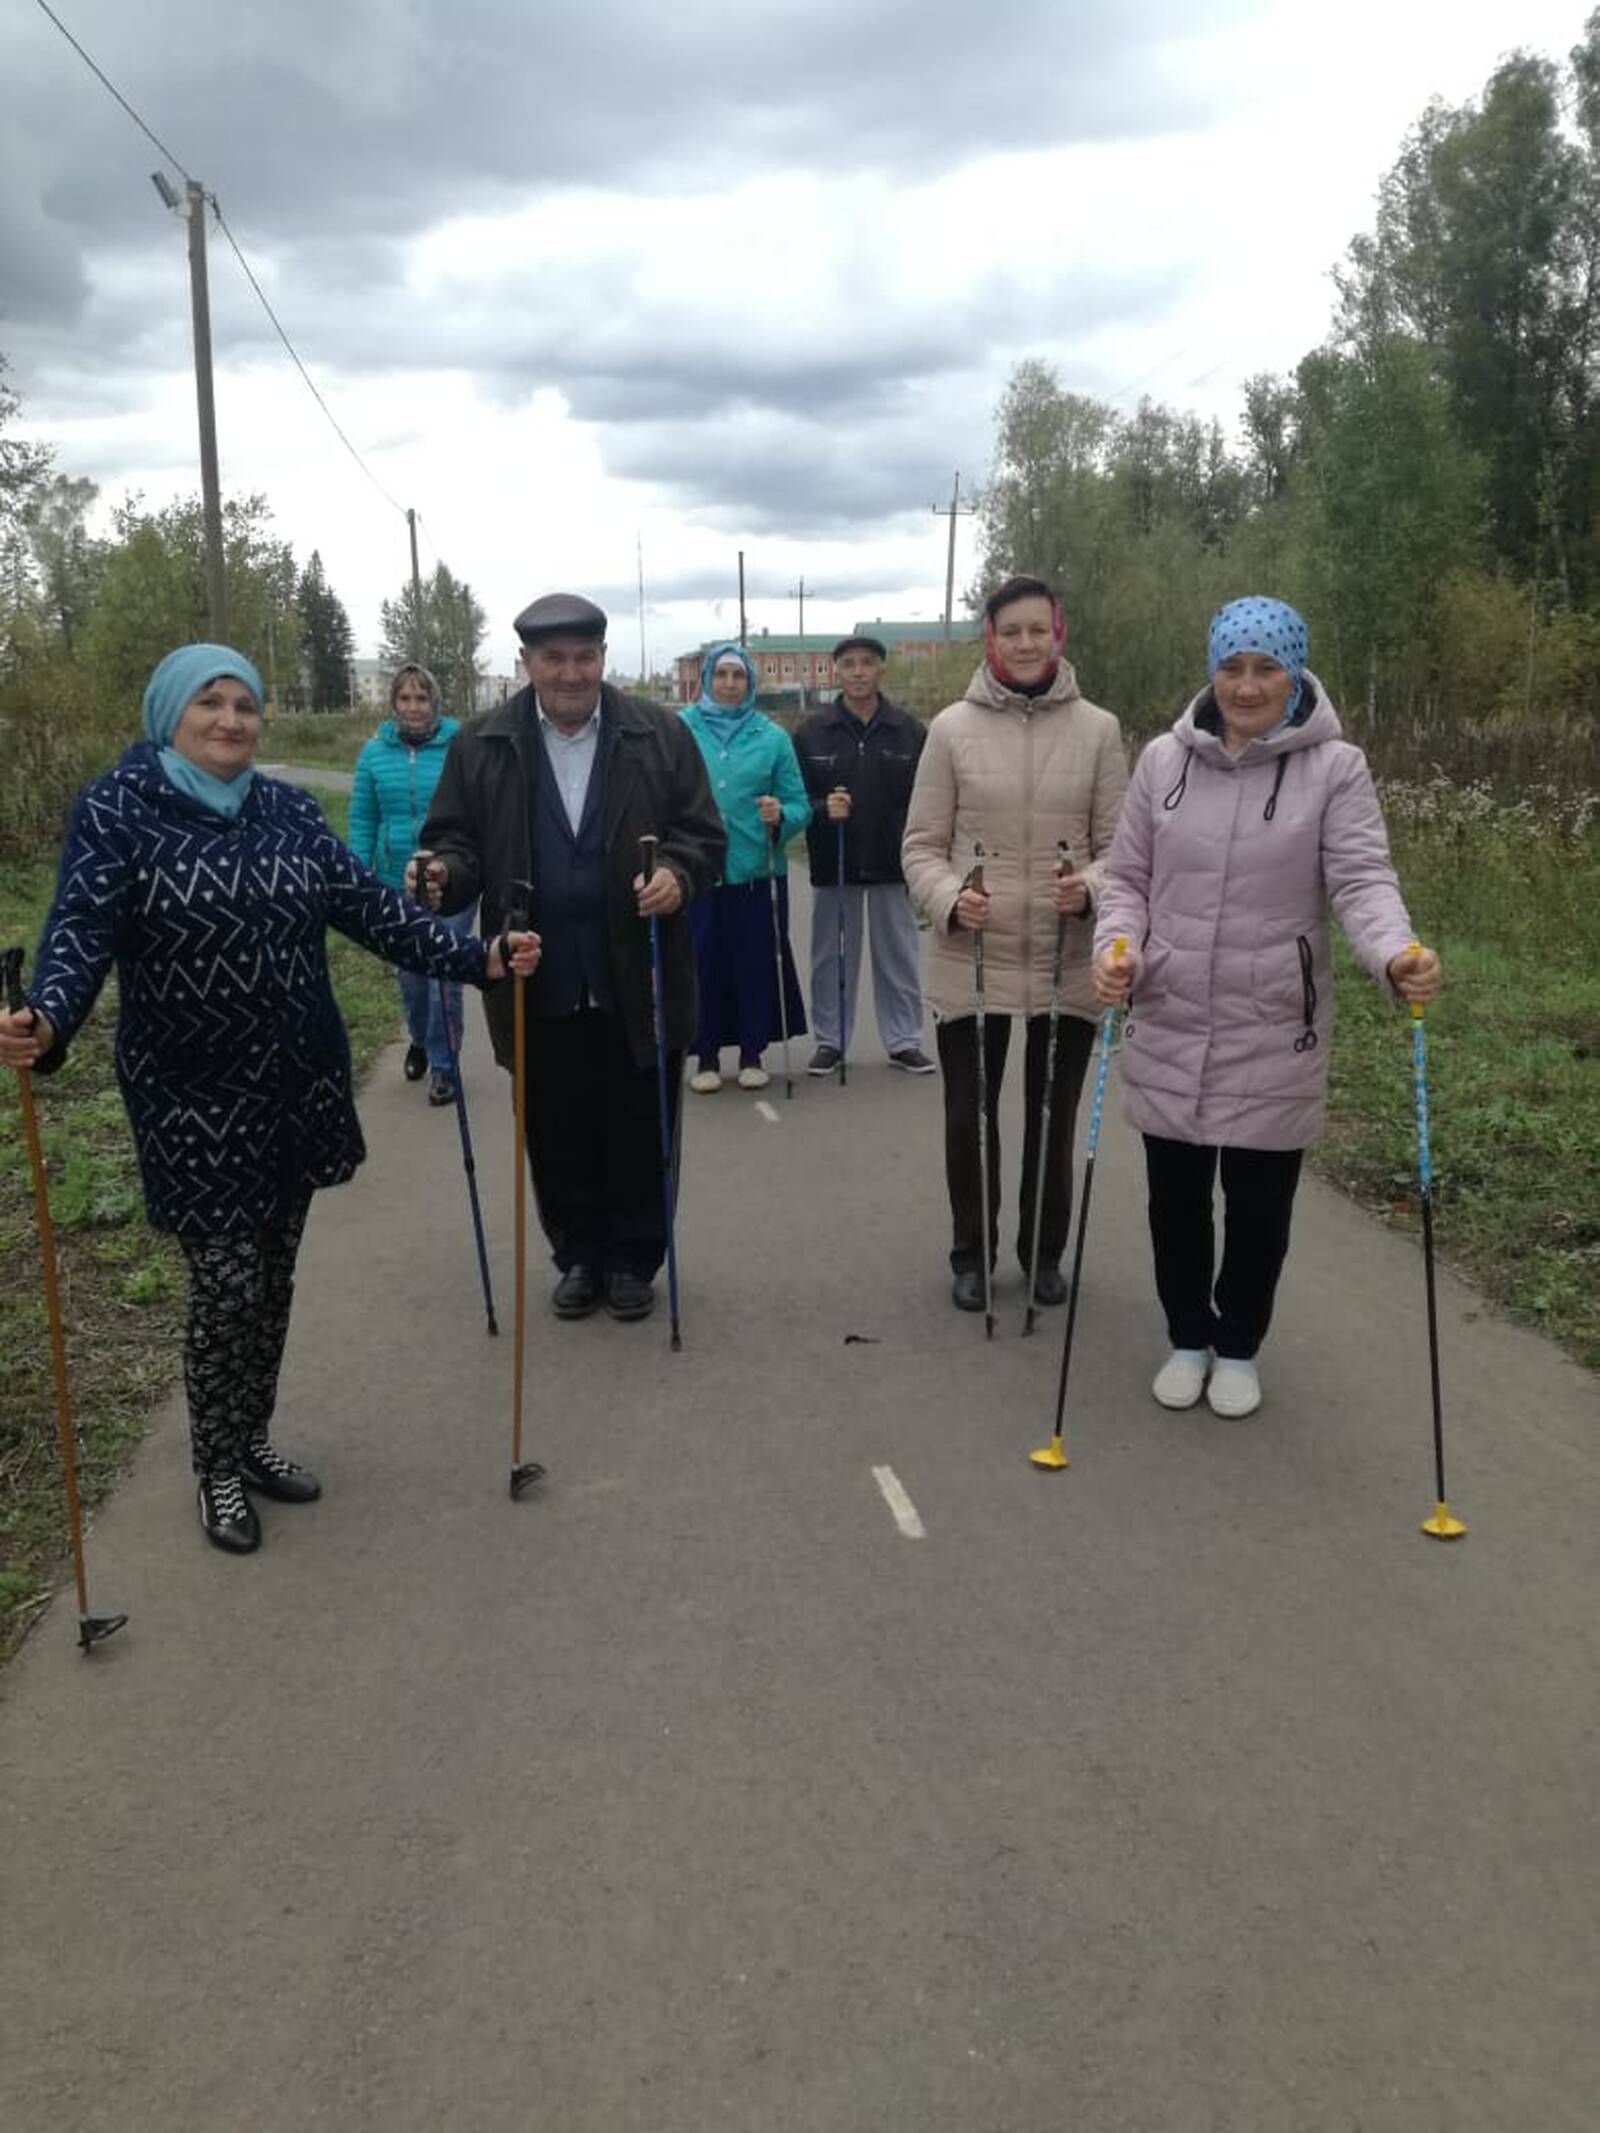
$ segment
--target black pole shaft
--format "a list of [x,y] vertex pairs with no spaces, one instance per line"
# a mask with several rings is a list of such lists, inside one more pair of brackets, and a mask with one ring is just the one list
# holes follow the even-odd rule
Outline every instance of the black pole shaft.
[[476,1175],[476,1168],[460,1063],[460,1050],[449,1009],[446,981],[440,977],[437,981],[440,1008],[452,1059],[455,1108],[485,1307],[488,1334],[498,1336],[498,1331]]

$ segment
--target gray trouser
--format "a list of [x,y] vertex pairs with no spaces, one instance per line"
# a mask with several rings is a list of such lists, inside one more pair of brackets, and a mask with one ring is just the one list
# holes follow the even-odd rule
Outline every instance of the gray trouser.
[[[904,884],[838,887],[820,886],[813,889],[811,928],[812,1028],[819,1042],[846,1052],[855,1018],[863,932],[863,912],[870,941],[876,1020],[886,1053],[921,1044],[923,1015],[920,984],[918,932],[914,911]],[[844,1033],[839,1032],[839,909],[841,893],[844,899],[846,988]]]

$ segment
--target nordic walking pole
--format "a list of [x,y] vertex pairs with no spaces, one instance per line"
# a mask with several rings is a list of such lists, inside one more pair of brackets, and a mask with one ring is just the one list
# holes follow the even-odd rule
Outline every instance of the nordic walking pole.
[[[93,1616],[88,1607],[81,1506],[77,1478],[75,1441],[64,1342],[53,1230],[49,1211],[47,1183],[29,1068],[19,1066],[16,1071],[24,1133],[29,1152],[56,1398],[56,1418],[78,1609],[78,1643],[84,1654],[120,1629],[129,1620],[125,1611]],[[24,950],[16,946],[0,956],[7,1006],[14,1015],[26,1011],[21,979]]]
[[[994,1338],[993,1279],[989,1234],[991,1201],[987,1091],[985,976],[983,931],[980,927],[973,933],[978,1130],[981,1212],[981,1249],[986,1340]],[[983,894],[983,845],[974,843],[976,862],[964,884]]]
[[[664,1228],[668,1276],[671,1351],[678,1352],[682,1349],[675,1233],[673,1141],[668,1093],[663,971],[658,919],[653,913],[648,919],[653,1030],[656,1050]],[[655,871],[658,839],[654,834],[640,837],[641,873],[647,884]]]
[[[1025,1338],[1034,1332],[1036,1313],[1036,1287],[1039,1270],[1046,1163],[1053,1102],[1053,1084],[1057,1047],[1061,975],[1066,931],[1066,918],[1058,913],[1050,999],[1045,1069],[1041,1101],[1032,1238],[1028,1270],[1028,1294],[1023,1333]],[[1071,871],[1071,853],[1065,840],[1058,840],[1056,877]]]
[[[1423,1233],[1436,1493],[1435,1511],[1419,1527],[1424,1534],[1439,1540],[1453,1540],[1465,1536],[1466,1524],[1450,1514],[1446,1498],[1443,1443],[1442,1406],[1438,1342],[1432,1197],[1432,1170],[1429,1127],[1424,1009],[1422,1003],[1411,1003],[1418,1164]],[[1408,952],[1416,952],[1419,943],[1408,943]]]
[[[1117,1010],[1108,1006],[1101,1016],[1099,1053],[1086,1140],[1086,1157],[1058,1384],[1054,1431],[1050,1444],[1030,1453],[1030,1463],[1041,1471],[1061,1471],[1070,1464],[1061,1441],[1085,1242],[1101,1118]],[[1116,936],[1112,951],[1114,960],[1121,962],[1126,952],[1126,937]]]
[[[516,974],[513,978],[513,1062],[515,1141],[514,1241],[514,1327],[512,1457],[508,1494],[515,1502],[546,1474],[542,1464],[522,1461],[522,1433],[526,1303],[526,1208],[527,1186],[526,1101],[526,978]],[[533,891],[529,882],[515,881],[509,884],[514,901],[506,911],[501,954],[509,967],[509,955],[504,942],[512,931],[526,931]]]
[[[460,1065],[460,1047],[450,1014],[445,979],[436,980],[440,1009],[451,1054],[455,1107],[485,1306],[488,1335],[495,1337],[498,1333],[476,1176],[476,1169]],[[426,868],[433,856],[431,851],[420,849],[413,855],[419,892],[417,900],[426,904]]]
[[786,1101],[794,1096],[794,1083],[791,1072],[790,1043],[778,889],[775,865],[776,850],[781,831],[780,824],[771,824],[767,844],[767,871],[774,945],[775,969],[783,1052]]
[[835,824],[838,892],[837,941],[837,970],[839,1025],[839,1079],[841,1088],[847,1084],[847,1038],[846,1015],[847,985],[847,944],[845,903],[846,875],[845,865],[846,827],[844,819],[840,818]]

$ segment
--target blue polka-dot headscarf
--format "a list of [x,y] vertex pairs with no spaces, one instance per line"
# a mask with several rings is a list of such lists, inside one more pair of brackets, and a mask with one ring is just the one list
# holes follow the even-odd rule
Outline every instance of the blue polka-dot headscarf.
[[1219,666],[1231,656],[1253,652],[1270,658],[1286,670],[1292,681],[1283,724],[1293,723],[1304,696],[1304,670],[1308,657],[1308,630],[1300,614],[1285,602],[1268,596],[1246,596],[1221,607],[1211,621],[1208,642],[1208,671],[1213,679]]

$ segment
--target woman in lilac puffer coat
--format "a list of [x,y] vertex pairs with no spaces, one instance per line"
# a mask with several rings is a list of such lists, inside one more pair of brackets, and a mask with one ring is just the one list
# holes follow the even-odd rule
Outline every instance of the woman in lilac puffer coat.
[[[1189,1408],[1205,1393],[1215,1414],[1242,1417],[1261,1404],[1255,1357],[1269,1324],[1304,1149],[1322,1132],[1332,1009],[1327,913],[1330,904],[1363,967],[1407,1003],[1432,998],[1441,982],[1438,955],[1418,945],[1395,877],[1377,796],[1362,751],[1344,740],[1336,711],[1307,662],[1306,624],[1285,602],[1255,596],[1230,603],[1211,622],[1209,685],[1140,757],[1112,845],[1095,921],[1095,977],[1101,1003],[1129,1002],[1121,1055],[1128,1117],[1145,1138],[1155,1276],[1173,1350],[1152,1387],[1164,1407]],[[1214,1287],[1213,1184],[1220,1166],[1224,1206],[1223,1260]]]

